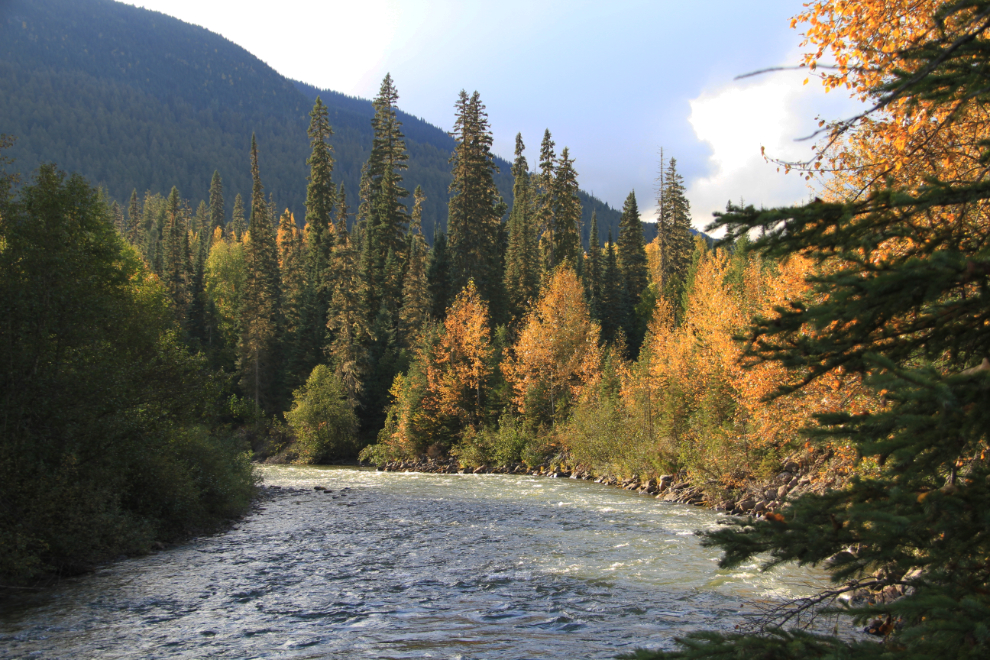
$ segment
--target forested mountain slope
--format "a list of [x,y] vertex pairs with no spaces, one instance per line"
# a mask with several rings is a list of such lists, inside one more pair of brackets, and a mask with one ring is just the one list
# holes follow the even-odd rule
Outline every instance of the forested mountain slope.
[[[207,197],[211,174],[217,169],[223,178],[229,214],[234,195],[250,193],[248,155],[251,133],[257,133],[263,181],[279,207],[287,207],[302,219],[309,149],[306,131],[313,102],[319,94],[329,109],[336,159],[335,180],[344,182],[356,207],[360,168],[370,152],[372,105],[369,101],[291,81],[242,48],[219,35],[162,14],[106,0],[6,0],[0,4],[0,131],[18,137],[9,154],[17,159],[16,169],[26,173],[51,160],[64,170],[79,172],[123,202],[133,189],[167,194],[173,184],[194,204]],[[410,156],[405,182],[409,190],[420,184],[428,197],[424,206],[424,228],[431,241],[434,226],[445,227],[453,139],[445,131],[411,115],[400,113]],[[582,192],[585,243],[593,207],[598,213],[601,233],[617,235],[619,212]],[[511,205],[512,183],[509,163],[498,158],[497,187]]]

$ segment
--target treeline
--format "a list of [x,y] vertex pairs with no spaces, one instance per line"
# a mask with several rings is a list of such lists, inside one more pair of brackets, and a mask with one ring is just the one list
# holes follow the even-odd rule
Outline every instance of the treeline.
[[[47,574],[72,574],[124,553],[145,552],[156,542],[208,530],[246,510],[255,488],[248,454],[230,429],[225,380],[185,346],[175,320],[170,295],[114,227],[112,210],[101,196],[78,175],[67,177],[52,166],[43,166],[31,183],[12,193],[13,176],[0,172],[0,362],[0,584],[23,583]],[[0,135],[0,150],[11,141]]]

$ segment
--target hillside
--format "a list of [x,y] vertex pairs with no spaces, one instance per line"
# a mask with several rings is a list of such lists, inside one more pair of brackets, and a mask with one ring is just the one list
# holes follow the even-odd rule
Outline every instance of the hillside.
[[[133,188],[166,194],[173,184],[195,204],[206,197],[212,172],[217,169],[223,178],[229,215],[235,194],[247,195],[250,189],[248,154],[251,132],[257,133],[263,183],[280,207],[289,207],[301,220],[305,200],[308,114],[318,94],[330,110],[337,164],[334,178],[347,186],[351,208],[356,208],[360,169],[370,150],[372,102],[289,80],[239,46],[210,31],[155,12],[104,0],[11,0],[0,4],[0,131],[18,137],[11,153],[19,170],[28,173],[49,160],[66,170],[79,172],[120,200],[126,200]],[[445,227],[447,191],[450,179],[448,160],[455,142],[445,131],[409,114],[400,113],[410,156],[405,182],[410,190],[421,184],[427,196],[423,225],[432,239],[432,227]],[[617,233],[619,212],[582,192],[585,243],[592,209],[597,209],[602,233]],[[510,163],[500,159],[497,184],[506,201],[511,202]]]

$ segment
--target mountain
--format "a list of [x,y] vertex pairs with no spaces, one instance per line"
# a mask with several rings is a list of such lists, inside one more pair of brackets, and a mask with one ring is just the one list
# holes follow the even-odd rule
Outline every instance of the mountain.
[[[220,35],[160,13],[105,0],[1,0],[0,5],[0,131],[18,138],[9,154],[16,159],[15,168],[26,174],[49,160],[66,170],[79,172],[119,201],[127,201],[133,189],[167,194],[173,185],[195,205],[207,196],[213,170],[221,172],[229,216],[235,194],[250,197],[249,145],[252,132],[257,134],[262,182],[280,208],[287,207],[303,220],[307,170],[309,114],[317,94],[328,107],[334,131],[335,181],[344,182],[352,211],[357,207],[360,170],[370,151],[372,102],[289,80],[250,53]],[[449,158],[456,142],[445,131],[411,115],[400,113],[410,157],[404,183],[409,190],[420,184],[427,196],[423,224],[431,240],[434,227],[445,228],[450,177]],[[586,245],[592,209],[597,210],[602,233],[618,232],[619,211],[582,192]],[[498,158],[497,186],[508,203],[512,201],[511,163]]]

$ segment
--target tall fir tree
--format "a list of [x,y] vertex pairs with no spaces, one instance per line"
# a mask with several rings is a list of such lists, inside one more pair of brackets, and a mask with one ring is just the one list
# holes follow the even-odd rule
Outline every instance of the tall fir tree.
[[329,140],[333,133],[326,107],[319,96],[310,114],[311,120],[308,132],[312,152],[307,160],[310,170],[307,188],[305,236],[305,288],[301,303],[296,351],[297,371],[306,377],[323,358],[326,345],[328,315],[333,293],[332,254],[335,237],[333,215],[337,200],[337,192],[332,179],[334,164],[333,150]]
[[269,205],[265,200],[260,176],[256,138],[252,134],[251,156],[252,191],[251,212],[245,249],[246,274],[245,288],[241,309],[241,334],[238,352],[241,388],[254,402],[256,409],[271,413],[281,408],[280,393],[280,360],[278,342],[280,330],[280,281],[275,233],[271,223]]
[[541,260],[541,276],[545,278],[547,274],[552,272],[556,265],[552,248],[554,240],[555,173],[557,165],[557,158],[554,150],[555,144],[552,139],[550,131],[546,129],[540,146],[540,172],[537,177],[537,182],[535,194],[535,204],[536,230]]
[[445,318],[447,309],[452,301],[455,294],[451,280],[447,234],[442,232],[435,236],[433,247],[430,254],[427,270],[427,277],[431,316],[435,321],[442,322]]
[[503,274],[499,267],[501,258],[500,241],[501,219],[506,207],[495,186],[494,176],[498,171],[491,153],[492,137],[485,109],[476,91],[469,97],[463,89],[456,104],[457,112],[454,133],[458,143],[450,160],[452,167],[451,195],[448,206],[448,235],[452,280],[455,289],[459,290],[473,280],[480,296],[488,305],[491,320],[498,322],[503,315]]
[[409,236],[408,263],[403,288],[403,302],[400,314],[400,338],[402,345],[408,348],[414,344],[418,335],[430,314],[430,299],[427,280],[427,264],[428,248],[422,230],[422,221],[423,203],[426,199],[421,187],[417,186],[414,192],[414,205],[411,220]]
[[691,225],[690,206],[685,194],[683,180],[676,168],[676,160],[671,156],[665,170],[661,163],[661,176],[659,184],[657,230],[660,249],[661,294],[670,301],[680,301],[684,283],[694,250],[694,245],[690,229]]
[[616,247],[612,239],[611,231],[609,231],[602,279],[601,326],[601,337],[604,343],[613,344],[617,342],[621,344],[625,342],[624,329],[628,325],[629,308],[628,299],[623,276],[618,261]]
[[177,320],[184,326],[188,310],[190,275],[188,234],[184,205],[177,188],[173,186],[166,203],[165,220],[162,237],[163,269],[163,282],[173,304]]
[[647,263],[642,224],[634,191],[631,191],[625,201],[620,219],[617,247],[617,258],[630,308],[627,314],[624,329],[631,358],[635,358],[638,354],[647,326],[652,315],[652,304],[639,305],[649,283]]
[[136,188],[133,190],[129,201],[127,215],[127,230],[125,235],[128,241],[133,245],[137,245],[138,237],[138,233],[140,228],[141,218],[141,214],[138,199],[138,194]]
[[603,261],[600,236],[596,211],[594,209],[592,214],[585,281],[586,297],[588,301],[589,311],[593,319],[602,324],[603,320]]
[[508,243],[505,260],[505,273],[504,277],[509,321],[521,319],[530,301],[535,300],[538,292],[539,284],[539,266],[530,181],[527,162],[523,153],[525,149],[521,134],[516,135],[515,160],[511,169],[514,178],[513,195],[513,203],[508,222]]
[[212,177],[209,192],[209,210],[208,241],[211,243],[216,235],[216,230],[220,228],[222,237],[224,227],[225,207],[222,181],[218,171],[215,170]]
[[582,212],[578,191],[577,174],[573,166],[574,160],[569,157],[569,150],[566,146],[562,152],[555,171],[553,183],[552,224],[553,229],[550,242],[552,253],[551,263],[557,266],[566,265],[574,270],[580,277],[582,273],[582,248],[580,227]]
[[344,386],[350,406],[356,406],[364,389],[364,381],[368,370],[367,347],[371,339],[371,332],[363,289],[366,285],[361,276],[358,256],[348,234],[347,225],[348,209],[342,183],[338,200],[338,208],[331,268],[335,275],[332,298],[328,314],[329,341],[326,348],[326,357]]
[[302,235],[297,226],[294,217],[287,208],[280,217],[277,235],[278,260],[282,301],[282,330],[281,353],[285,361],[285,391],[293,391],[305,382],[315,364],[310,364],[307,348],[304,344],[306,334],[302,325],[307,298],[305,253]]
[[236,242],[241,242],[246,231],[245,214],[245,210],[242,196],[238,193],[235,197],[232,213],[232,217],[230,225],[230,234]]

